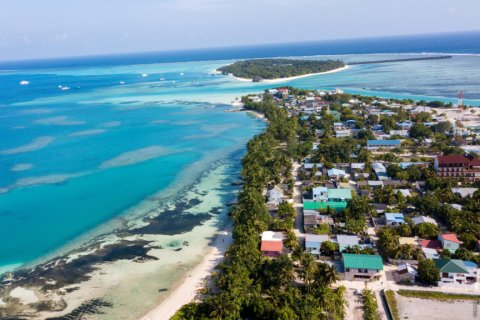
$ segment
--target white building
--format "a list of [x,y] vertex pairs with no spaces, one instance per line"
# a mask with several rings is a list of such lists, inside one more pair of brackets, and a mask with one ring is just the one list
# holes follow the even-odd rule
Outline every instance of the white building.
[[328,201],[328,188],[326,187],[316,187],[312,189],[313,195],[313,201],[320,202],[324,202]]
[[275,187],[269,190],[268,191],[268,204],[277,205],[278,205],[284,201],[284,195],[283,191],[280,187],[276,186]]

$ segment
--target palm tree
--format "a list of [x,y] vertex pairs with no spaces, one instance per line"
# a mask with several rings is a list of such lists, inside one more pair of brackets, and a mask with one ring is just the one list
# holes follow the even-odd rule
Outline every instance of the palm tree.
[[302,277],[305,283],[307,290],[307,292],[311,292],[310,291],[311,284],[314,279],[316,273],[318,269],[318,265],[311,254],[305,254],[302,259],[301,264],[302,262]]
[[337,271],[335,267],[333,265],[331,266],[325,263],[319,263],[318,266],[318,270],[315,275],[315,284],[319,287],[326,287],[333,283],[334,283],[339,280],[339,276]]

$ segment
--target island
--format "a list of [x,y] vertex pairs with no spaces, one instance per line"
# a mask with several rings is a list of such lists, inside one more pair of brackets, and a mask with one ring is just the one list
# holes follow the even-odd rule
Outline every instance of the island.
[[339,60],[309,60],[287,59],[253,59],[247,60],[238,61],[232,64],[218,68],[217,70],[225,75],[230,74],[238,78],[250,80],[254,82],[260,82],[264,80],[268,80],[283,79],[287,78],[307,75],[327,72],[340,69],[346,66],[344,62]]

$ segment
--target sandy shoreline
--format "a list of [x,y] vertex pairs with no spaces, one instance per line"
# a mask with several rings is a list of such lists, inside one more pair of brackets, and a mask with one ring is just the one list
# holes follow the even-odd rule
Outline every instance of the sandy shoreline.
[[218,235],[208,254],[204,257],[200,264],[195,267],[192,271],[185,275],[181,282],[172,292],[167,298],[152,310],[142,317],[142,320],[154,320],[169,319],[184,305],[196,300],[199,290],[206,287],[205,282],[216,268],[222,261],[226,250],[232,242],[231,227],[228,227]]
[[[339,72],[348,69],[349,67],[350,66],[346,65],[344,67],[324,72],[307,74],[285,78],[273,79],[265,79],[259,83],[280,83],[284,82],[303,78],[317,75],[321,75],[326,74]],[[231,74],[228,75],[236,80],[244,82],[252,82],[252,79],[251,79],[236,77]]]

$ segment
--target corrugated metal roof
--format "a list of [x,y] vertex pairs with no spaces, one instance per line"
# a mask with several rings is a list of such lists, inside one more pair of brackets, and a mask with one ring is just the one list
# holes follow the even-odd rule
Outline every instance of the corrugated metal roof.
[[382,258],[378,255],[354,254],[349,254],[343,253],[343,260],[345,268],[360,269],[379,270],[383,270],[383,265]]

